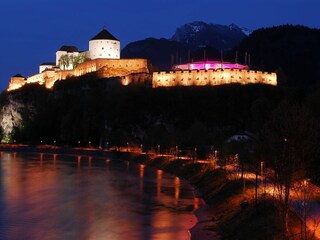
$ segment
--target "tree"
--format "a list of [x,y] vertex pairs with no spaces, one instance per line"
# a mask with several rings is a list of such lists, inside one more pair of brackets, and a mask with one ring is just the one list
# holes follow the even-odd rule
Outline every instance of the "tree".
[[76,56],[72,55],[70,57],[70,61],[72,64],[74,70],[77,66],[85,61],[85,56],[82,54],[80,54]]
[[64,70],[68,69],[68,68],[70,64],[70,58],[68,54],[65,54],[61,56],[58,61],[59,63],[59,67]]
[[294,182],[302,180],[306,177],[306,167],[311,160],[315,152],[315,144],[316,144],[318,124],[313,118],[312,114],[305,106],[298,104],[293,104],[286,101],[279,105],[279,106],[274,112],[266,126],[264,133],[265,141],[268,155],[268,159],[275,171],[275,180],[278,187],[280,207],[281,207],[283,220],[284,230],[288,233],[288,217],[290,198],[290,190]]

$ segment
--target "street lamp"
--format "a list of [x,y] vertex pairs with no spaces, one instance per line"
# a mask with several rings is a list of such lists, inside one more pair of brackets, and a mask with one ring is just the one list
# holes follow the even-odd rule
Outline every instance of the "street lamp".
[[80,147],[80,143],[81,143],[79,139],[78,141],[78,147]]
[[160,145],[158,145],[158,154],[160,154]]

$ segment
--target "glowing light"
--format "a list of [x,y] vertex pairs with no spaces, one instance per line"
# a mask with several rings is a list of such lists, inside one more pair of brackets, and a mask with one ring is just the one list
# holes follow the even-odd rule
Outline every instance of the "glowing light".
[[216,61],[201,61],[199,62],[195,62],[191,64],[187,63],[188,64],[181,64],[173,66],[173,70],[199,70],[203,69],[207,70],[212,69],[220,69],[218,68],[227,69],[239,69],[243,70],[244,69],[248,69],[248,66],[235,63],[226,62]]

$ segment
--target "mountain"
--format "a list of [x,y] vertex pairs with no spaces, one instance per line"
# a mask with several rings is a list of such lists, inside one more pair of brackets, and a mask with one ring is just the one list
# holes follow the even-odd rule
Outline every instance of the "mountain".
[[190,49],[195,49],[207,46],[213,47],[225,51],[229,51],[235,46],[251,32],[248,29],[239,27],[234,24],[228,25],[210,24],[198,21],[188,23],[178,28],[174,34],[170,39],[181,43],[185,46]]
[[215,24],[209,24],[202,22],[193,22],[184,25],[178,28],[173,36],[169,39],[162,38],[160,39],[150,38],[130,43],[124,47],[121,53],[121,58],[147,58],[156,69],[154,70],[169,70],[173,64],[183,63],[193,61],[198,61],[206,59],[221,59],[221,49],[224,52],[231,50],[235,46],[251,32],[251,31],[245,28],[238,27],[237,25],[233,24],[227,26]]

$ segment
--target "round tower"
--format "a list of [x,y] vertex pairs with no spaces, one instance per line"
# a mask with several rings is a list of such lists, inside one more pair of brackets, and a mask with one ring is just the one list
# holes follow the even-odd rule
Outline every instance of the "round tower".
[[103,30],[94,37],[89,41],[89,54],[91,59],[93,60],[98,58],[109,59],[120,59],[120,41],[107,31],[105,27],[104,26]]

